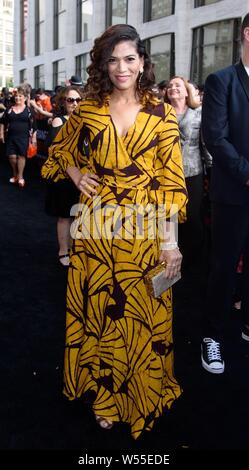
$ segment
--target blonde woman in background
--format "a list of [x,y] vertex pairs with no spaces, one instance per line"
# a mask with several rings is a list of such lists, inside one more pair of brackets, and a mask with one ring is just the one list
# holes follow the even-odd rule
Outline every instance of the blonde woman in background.
[[166,100],[173,106],[176,112],[180,135],[182,151],[184,172],[189,199],[187,205],[187,222],[179,227],[179,239],[180,245],[183,255],[183,260],[184,266],[192,265],[200,259],[200,252],[202,248],[203,234],[203,229],[200,212],[203,193],[203,154],[205,159],[205,163],[209,166],[211,165],[211,158],[205,148],[201,143],[201,103],[196,91],[195,87],[182,77],[176,76],[170,79],[167,86]]

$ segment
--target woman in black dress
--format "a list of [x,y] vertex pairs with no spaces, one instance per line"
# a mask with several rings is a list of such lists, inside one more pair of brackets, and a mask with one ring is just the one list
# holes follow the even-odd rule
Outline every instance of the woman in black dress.
[[25,182],[23,175],[26,162],[27,151],[31,134],[31,114],[29,109],[26,104],[27,97],[25,91],[22,87],[18,87],[15,96],[15,104],[6,110],[1,120],[1,124],[5,126],[7,130],[6,145],[6,153],[13,171],[13,175],[10,179],[9,182],[13,184],[18,184],[21,189],[25,186]]
[[[78,202],[79,196],[79,192],[75,185],[69,179],[56,182],[49,182],[47,185],[47,191],[45,209],[48,214],[57,217],[57,233],[59,249],[59,261],[64,266],[69,266],[70,232],[71,220],[70,213],[71,207]],[[49,132],[48,140],[47,144],[50,145],[57,134],[83,97],[81,90],[78,87],[70,86],[63,89],[56,98],[54,111],[57,115],[52,122],[52,126]]]

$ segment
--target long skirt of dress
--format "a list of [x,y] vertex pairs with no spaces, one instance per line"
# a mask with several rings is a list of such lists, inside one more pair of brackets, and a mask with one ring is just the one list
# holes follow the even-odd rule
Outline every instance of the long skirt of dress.
[[[130,424],[132,436],[136,439],[144,429],[150,431],[156,418],[160,416],[165,408],[169,409],[174,401],[181,393],[181,389],[174,377],[172,329],[172,301],[170,288],[158,300],[148,295],[144,282],[144,274],[157,263],[159,254],[159,241],[141,235],[138,225],[139,218],[125,207],[125,203],[130,203],[134,198],[124,190],[121,198],[114,189],[106,188],[102,192],[101,201],[90,199],[81,207],[72,227],[74,239],[68,278],[65,363],[64,368],[64,393],[70,400],[81,397],[91,402],[94,413],[115,422],[122,421]],[[150,223],[145,215],[143,221],[146,231]]]

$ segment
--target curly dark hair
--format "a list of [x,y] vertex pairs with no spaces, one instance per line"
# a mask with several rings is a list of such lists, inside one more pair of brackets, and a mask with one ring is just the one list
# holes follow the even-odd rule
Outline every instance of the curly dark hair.
[[118,24],[111,26],[99,37],[95,39],[93,48],[90,53],[91,63],[87,69],[89,76],[86,84],[84,88],[85,97],[96,100],[101,107],[106,101],[107,96],[113,91],[113,85],[108,74],[108,61],[116,45],[122,41],[131,41],[135,43],[137,52],[144,60],[144,71],[141,77],[137,82],[137,93],[141,102],[146,101],[154,101],[156,96],[152,89],[155,82],[155,78],[152,65],[151,60],[136,30],[133,26],[125,24]]

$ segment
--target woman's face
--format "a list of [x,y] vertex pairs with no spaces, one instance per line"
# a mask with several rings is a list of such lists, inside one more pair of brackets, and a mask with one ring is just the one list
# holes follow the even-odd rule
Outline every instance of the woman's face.
[[15,104],[18,105],[24,105],[25,101],[25,98],[23,94],[19,93],[18,92],[15,96]]
[[116,45],[108,61],[108,71],[109,77],[115,88],[122,91],[132,89],[136,89],[136,84],[139,74],[139,73],[143,71],[144,59],[138,55],[134,42],[130,41],[122,41]]
[[188,96],[187,90],[186,88],[183,80],[179,78],[175,78],[171,80],[170,81],[167,88],[167,95],[169,99],[169,100],[174,99],[174,100],[177,99],[181,100],[184,99]]
[[70,115],[74,110],[82,99],[79,94],[76,90],[70,90],[65,98],[65,108],[68,115]]

